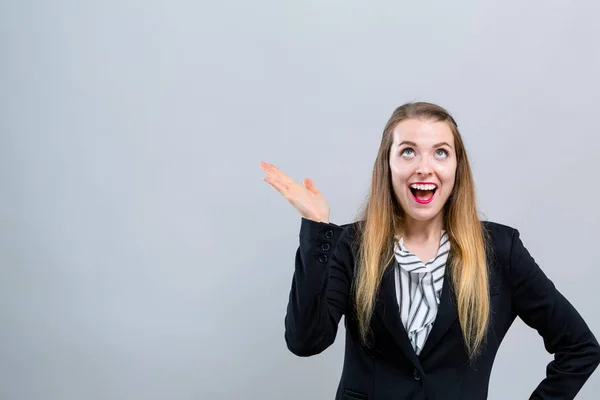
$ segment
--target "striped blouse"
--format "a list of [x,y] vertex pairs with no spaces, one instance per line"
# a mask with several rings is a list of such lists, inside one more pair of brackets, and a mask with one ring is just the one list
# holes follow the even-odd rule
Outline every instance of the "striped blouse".
[[450,248],[450,244],[447,233],[442,230],[438,252],[434,258],[426,263],[422,262],[419,258],[406,249],[401,238],[396,242],[394,250],[396,260],[395,277],[396,295],[399,306],[402,323],[407,333],[415,353],[419,355],[432,328],[436,316],[443,284],[446,264]]

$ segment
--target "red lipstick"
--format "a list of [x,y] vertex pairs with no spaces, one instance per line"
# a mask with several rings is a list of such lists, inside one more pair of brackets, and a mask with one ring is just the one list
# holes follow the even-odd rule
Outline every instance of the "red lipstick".
[[[435,196],[435,192],[436,192],[438,185],[432,182],[411,182],[413,183],[409,184],[409,188],[414,199],[417,203],[422,204],[428,204],[432,202]],[[431,197],[427,198],[421,198],[421,199],[417,197],[416,193],[418,189],[414,189],[410,186],[415,184],[422,185],[434,185],[434,189],[430,191],[432,192]]]

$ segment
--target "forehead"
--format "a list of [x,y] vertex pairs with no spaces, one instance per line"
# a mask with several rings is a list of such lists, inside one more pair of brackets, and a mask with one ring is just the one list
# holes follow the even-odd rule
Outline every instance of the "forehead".
[[426,120],[414,119],[408,119],[397,124],[393,131],[394,144],[397,145],[404,141],[408,141],[413,142],[419,146],[427,147],[442,142],[446,142],[454,147],[454,136],[448,123],[444,122],[434,122]]

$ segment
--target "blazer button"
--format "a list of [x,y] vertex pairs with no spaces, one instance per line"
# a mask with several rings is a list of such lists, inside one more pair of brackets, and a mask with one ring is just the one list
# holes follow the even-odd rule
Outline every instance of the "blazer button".
[[325,237],[328,239],[330,239],[334,236],[334,232],[331,230],[327,230],[325,233]]
[[419,380],[421,379],[421,376],[418,370],[416,369],[414,369],[413,374],[414,379],[418,381]]
[[331,246],[330,245],[329,243],[323,243],[321,247],[322,250],[325,251],[329,251]]
[[318,258],[319,262],[322,263],[326,263],[328,259],[327,255],[323,254],[321,254]]

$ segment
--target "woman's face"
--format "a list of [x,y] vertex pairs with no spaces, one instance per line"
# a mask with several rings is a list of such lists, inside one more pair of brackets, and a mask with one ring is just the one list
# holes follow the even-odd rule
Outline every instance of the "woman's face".
[[389,161],[393,188],[395,195],[407,217],[419,221],[428,221],[439,215],[452,192],[454,185],[457,166],[456,154],[454,146],[454,136],[447,122],[433,122],[417,119],[408,119],[397,124],[393,131],[393,143],[390,150]]

